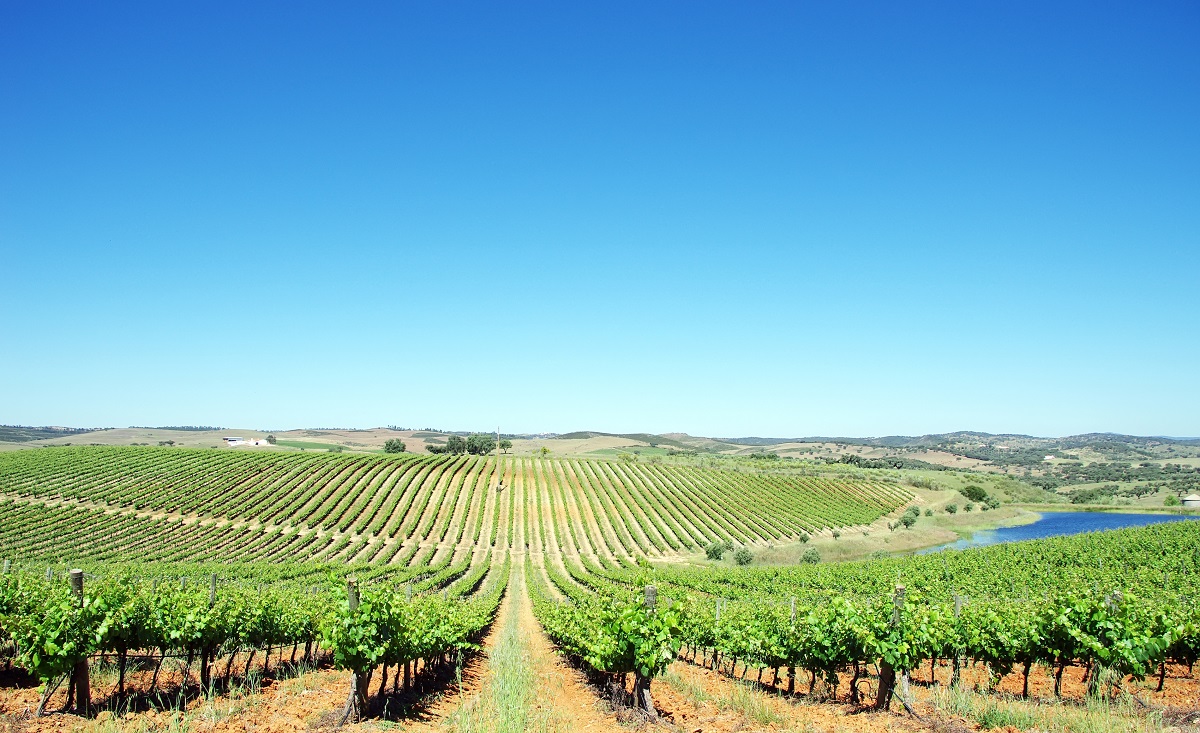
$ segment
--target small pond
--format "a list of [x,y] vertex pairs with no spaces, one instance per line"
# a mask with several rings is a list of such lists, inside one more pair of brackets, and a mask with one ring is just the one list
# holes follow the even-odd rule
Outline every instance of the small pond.
[[923,550],[918,555],[948,549],[960,549],[1055,536],[1068,535],[1085,532],[1141,526],[1166,522],[1196,520],[1200,517],[1168,514],[1095,512],[1040,512],[1041,519],[1031,524],[978,531],[971,538]]

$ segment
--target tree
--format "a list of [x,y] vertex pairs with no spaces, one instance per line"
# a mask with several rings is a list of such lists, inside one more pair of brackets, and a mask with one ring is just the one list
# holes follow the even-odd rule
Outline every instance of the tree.
[[907,529],[911,529],[916,522],[916,517],[910,514],[905,514],[900,521],[903,526]]
[[722,559],[725,552],[725,548],[722,542],[714,542],[706,548],[706,556],[711,560],[716,560],[718,561]]
[[741,547],[735,552],[734,557],[736,563],[741,566],[749,565],[753,560],[753,554],[747,547]]
[[988,494],[984,489],[977,485],[969,484],[959,490],[960,493],[965,497],[975,502],[983,502],[988,498]]
[[496,441],[493,435],[476,433],[469,436],[466,441],[466,451],[473,455],[485,455],[493,452],[496,448]]
[[1182,502],[1176,495],[1170,494],[1164,499],[1164,506],[1169,506],[1171,507],[1180,506]]
[[513,445],[512,441],[508,439],[501,439],[499,442],[499,448],[505,453],[512,449]]
[[407,450],[404,441],[398,438],[394,438],[386,441],[384,445],[384,452],[390,454],[403,453]]
[[947,513],[952,515],[957,513],[958,509],[957,504],[951,503],[946,506],[945,510]]
[[810,541],[811,537],[809,534],[803,532],[799,535],[799,539],[801,543],[806,543]]
[[267,442],[272,445],[276,445],[277,439],[273,434],[269,434],[266,438]]
[[819,552],[815,547],[806,549],[802,556],[802,562],[809,564],[817,564],[821,560]]
[[537,452],[540,457],[546,458],[551,454],[551,450],[545,446],[541,446]]

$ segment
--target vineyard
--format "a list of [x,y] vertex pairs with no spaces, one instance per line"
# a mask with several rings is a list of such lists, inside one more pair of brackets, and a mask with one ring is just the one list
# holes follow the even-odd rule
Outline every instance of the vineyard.
[[[1058,697],[1065,667],[1083,665],[1090,693],[1157,674],[1157,690],[1163,690],[1168,662],[1186,667],[1189,675],[1200,655],[1200,521],[1050,539],[937,555],[786,569],[684,570],[673,567],[609,571],[587,562],[568,562],[566,576],[548,569],[538,608],[551,635],[600,673],[621,674],[631,663],[612,656],[614,619],[649,584],[671,600],[670,631],[651,627],[636,647],[646,653],[639,676],[683,646],[687,659],[743,678],[750,676],[793,694],[798,670],[807,672],[809,696],[821,685],[824,697],[888,707],[895,694],[908,707],[907,674],[925,664],[933,681],[938,660],[953,661],[947,684],[956,684],[965,662],[983,664],[991,685],[1019,668],[1027,697],[1031,669],[1038,664],[1052,671]],[[569,604],[554,604],[554,596],[571,599]]]
[[868,524],[909,501],[912,496],[896,484],[604,461],[462,456],[390,457],[172,449],[83,447],[0,454],[0,551],[18,561],[246,563],[300,562],[348,567],[374,575],[403,573],[405,568],[456,564],[491,547],[541,553],[591,556],[607,563],[699,550],[720,539],[753,544],[787,540],[851,525]]
[[[1114,694],[1145,678],[1158,690],[1169,684],[1168,665],[1190,672],[1200,652],[1200,521],[911,557],[787,567],[705,568],[646,560],[699,552],[715,542],[762,545],[874,522],[913,499],[899,484],[619,461],[491,456],[357,456],[174,449],[85,447],[0,453],[0,656],[42,682],[40,708],[65,684],[69,706],[80,712],[133,699],[180,700],[188,694],[220,695],[234,684],[275,669],[322,666],[346,672],[345,719],[375,715],[397,694],[410,702],[477,650],[507,592],[527,595],[533,615],[561,653],[595,680],[602,696],[656,718],[655,681],[680,662],[786,696],[880,709],[914,709],[909,677],[928,669],[927,682],[956,687],[973,670],[987,690],[1016,673],[1028,696],[1030,675],[1044,669],[1059,697],[1066,668],[1085,669],[1088,696]],[[84,670],[99,659],[116,666],[114,686],[93,695]],[[127,693],[126,671],[135,667],[150,676]],[[179,669],[169,683],[158,675],[168,659]]]

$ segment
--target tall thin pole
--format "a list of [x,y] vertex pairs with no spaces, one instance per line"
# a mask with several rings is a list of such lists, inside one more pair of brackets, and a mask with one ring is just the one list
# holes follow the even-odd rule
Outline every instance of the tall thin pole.
[[[87,657],[83,656],[74,666],[73,675],[73,682],[76,695],[75,704],[76,711],[82,715],[86,715],[90,707],[90,690],[89,671]],[[79,569],[70,569],[69,574],[70,585],[80,607],[84,606],[84,572]]]

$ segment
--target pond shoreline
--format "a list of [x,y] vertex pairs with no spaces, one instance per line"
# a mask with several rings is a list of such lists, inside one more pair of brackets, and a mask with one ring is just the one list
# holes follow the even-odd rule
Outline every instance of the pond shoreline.
[[[1060,511],[1055,506],[1053,511],[1045,511],[1033,515],[1039,518],[1033,522],[981,530],[957,541],[919,549],[913,554],[925,554],[947,550],[958,550],[1032,540],[1151,525],[1181,521],[1200,521],[1200,514],[1192,511],[1174,512],[1088,511],[1079,509]],[[1022,531],[1022,527],[1028,527],[1033,531]],[[1081,515],[1091,515],[1094,519],[1088,519]],[[1118,519],[1125,515],[1129,520]]]
[[1036,512],[1070,512],[1122,514],[1165,514],[1200,517],[1200,509],[1177,507],[1128,505],[1106,505],[1039,503],[1014,503],[1007,505],[1016,508],[1030,510]]

